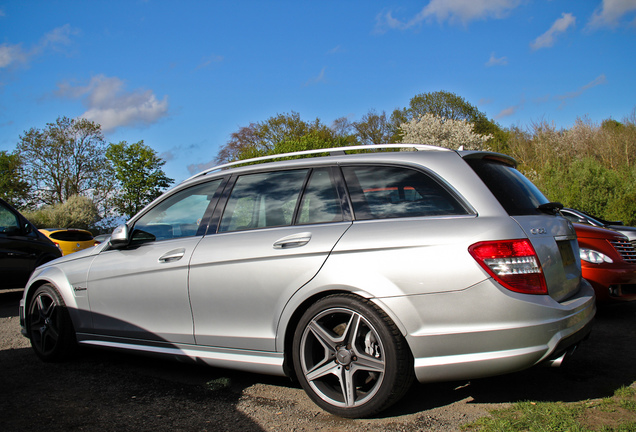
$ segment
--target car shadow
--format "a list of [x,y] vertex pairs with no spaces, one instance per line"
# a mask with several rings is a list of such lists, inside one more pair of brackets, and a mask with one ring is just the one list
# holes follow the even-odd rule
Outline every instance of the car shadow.
[[23,289],[11,289],[9,290],[0,290],[0,318],[18,317],[19,313],[19,301],[21,298],[23,293]]
[[476,404],[492,404],[511,403],[523,401],[552,402],[560,401],[573,402],[612,396],[616,390],[624,386],[629,386],[636,381],[636,369],[633,365],[636,354],[636,302],[600,307],[590,337],[580,345],[576,352],[559,369],[540,365],[526,370],[501,376],[464,381],[424,384],[416,384],[399,405],[384,412],[388,416],[397,416],[434,409],[461,401]]

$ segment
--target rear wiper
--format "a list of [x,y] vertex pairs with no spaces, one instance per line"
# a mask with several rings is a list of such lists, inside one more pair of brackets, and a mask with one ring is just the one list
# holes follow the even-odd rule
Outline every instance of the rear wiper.
[[555,214],[564,207],[562,203],[558,202],[548,202],[550,203],[545,203],[538,206],[538,210],[545,213],[551,214]]

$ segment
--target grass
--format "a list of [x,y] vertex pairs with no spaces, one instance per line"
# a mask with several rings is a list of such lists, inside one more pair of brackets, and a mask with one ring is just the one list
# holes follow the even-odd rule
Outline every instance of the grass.
[[571,403],[557,402],[519,402],[506,409],[491,411],[491,416],[481,418],[465,426],[463,430],[481,432],[513,432],[517,431],[532,432],[551,432],[555,431],[582,432],[594,431],[603,432],[636,432],[636,387],[623,387],[615,391],[614,395],[608,398]]

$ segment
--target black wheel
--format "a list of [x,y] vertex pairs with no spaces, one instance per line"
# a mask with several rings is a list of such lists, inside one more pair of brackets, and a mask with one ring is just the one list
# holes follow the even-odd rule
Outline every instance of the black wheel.
[[75,334],[70,317],[61,296],[51,284],[44,284],[36,290],[28,306],[27,319],[27,329],[31,344],[35,352],[42,360],[51,362],[65,359],[72,354],[76,344]]
[[304,313],[295,332],[293,344],[293,360],[299,381],[312,400],[324,410],[343,417],[356,418],[371,416],[387,408],[401,398],[410,387],[414,377],[412,356],[404,339],[393,321],[379,308],[371,302],[353,295],[334,295],[319,300]]

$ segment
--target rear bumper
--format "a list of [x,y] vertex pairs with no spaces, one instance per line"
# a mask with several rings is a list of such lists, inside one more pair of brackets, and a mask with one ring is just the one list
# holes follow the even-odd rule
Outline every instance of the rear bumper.
[[[583,281],[576,295],[563,302],[557,302],[548,296],[527,295],[510,292],[489,279],[468,289],[458,292],[430,294],[402,298],[380,299],[400,317],[417,315],[420,319],[401,323],[407,330],[406,338],[413,354],[416,378],[421,382],[446,381],[477,378],[502,374],[521,370],[542,362],[560,357],[589,334],[591,323],[596,312],[594,291],[588,282]],[[401,313],[400,308],[411,309]]]

